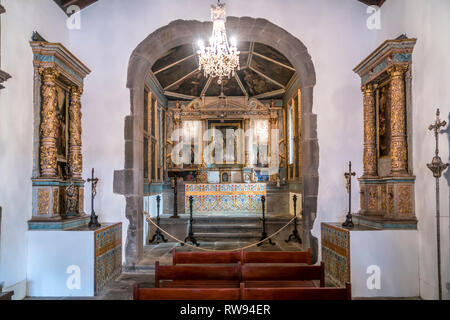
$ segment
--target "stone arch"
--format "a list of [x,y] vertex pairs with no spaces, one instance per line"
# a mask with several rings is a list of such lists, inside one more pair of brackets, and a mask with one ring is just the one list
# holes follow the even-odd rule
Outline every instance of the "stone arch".
[[[127,86],[130,90],[131,114],[125,118],[125,161],[124,170],[114,172],[114,193],[124,195],[126,199],[126,216],[129,221],[125,251],[126,267],[132,269],[136,265],[143,250],[143,221],[142,216],[143,200],[143,100],[145,79],[153,64],[165,53],[174,47],[188,43],[194,43],[198,39],[208,38],[212,27],[211,22],[176,20],[152,33],[136,47],[130,58],[128,70]],[[317,135],[317,117],[313,113],[313,89],[316,83],[315,69],[307,49],[301,41],[283,29],[264,19],[257,19],[249,17],[227,17],[227,30],[230,35],[237,34],[240,41],[254,41],[273,47],[285,55],[290,61],[296,70],[299,76],[302,95],[302,114],[303,118],[302,137],[303,163],[302,167],[303,187],[303,235],[304,245],[312,248],[315,257],[317,257],[317,240],[312,237],[311,233],[317,210],[319,151]]]

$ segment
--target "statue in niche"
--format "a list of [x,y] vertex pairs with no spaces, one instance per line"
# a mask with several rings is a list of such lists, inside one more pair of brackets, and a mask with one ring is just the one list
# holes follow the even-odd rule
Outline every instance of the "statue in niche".
[[390,99],[389,84],[380,88],[379,93],[379,149],[380,157],[389,156],[390,152]]

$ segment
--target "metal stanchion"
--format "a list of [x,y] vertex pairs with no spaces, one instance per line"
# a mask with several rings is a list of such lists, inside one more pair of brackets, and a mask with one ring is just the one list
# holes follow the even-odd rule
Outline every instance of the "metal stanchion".
[[[160,230],[161,229],[157,228],[155,233],[151,241],[148,242],[151,243],[157,242],[156,243],[156,244],[160,244],[162,242],[168,242],[168,241],[164,236]],[[156,199],[157,203],[157,226],[160,227],[160,205],[161,197],[158,195]]]
[[[267,239],[268,237],[266,230],[266,226],[265,209],[266,197],[264,196],[261,197],[262,207],[262,235],[260,241],[263,241]],[[271,238],[269,238],[268,241],[271,245],[275,245],[277,244],[273,242]],[[263,245],[264,242],[261,243],[257,245],[258,247],[262,245]]]
[[190,242],[194,245],[199,246],[199,244],[195,238],[194,236],[193,227],[193,196],[190,196],[189,199],[190,216],[189,229],[189,233],[188,235],[184,241],[185,242],[187,243]]
[[296,241],[301,244],[302,244],[302,240],[298,232],[297,227],[297,195],[294,195],[293,197],[294,215],[294,229],[292,233],[285,242],[288,243],[291,241]]

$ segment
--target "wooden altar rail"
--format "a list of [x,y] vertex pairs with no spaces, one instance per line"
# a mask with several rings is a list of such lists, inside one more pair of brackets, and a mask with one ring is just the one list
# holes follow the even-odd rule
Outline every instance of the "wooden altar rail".
[[134,285],[133,298],[135,300],[230,300],[288,300],[351,300],[351,287],[350,283],[346,283],[346,288],[253,288],[247,288],[245,284],[241,283],[239,288],[140,288],[139,284]]
[[239,261],[236,265],[229,266],[160,266],[159,262],[155,262],[155,287],[200,288],[208,288],[215,287],[228,288],[239,287],[239,283],[245,283],[252,287],[315,287],[314,281],[320,280],[320,287],[325,287],[325,269],[323,261],[320,266],[268,266],[246,265],[242,266]]
[[295,263],[298,264],[305,263],[312,266],[312,257],[311,248],[306,251],[280,252],[245,252],[244,250],[233,252],[178,252],[175,247],[172,252],[173,260],[173,265],[186,264],[231,264],[240,262],[241,264],[258,263],[267,263],[291,264]]

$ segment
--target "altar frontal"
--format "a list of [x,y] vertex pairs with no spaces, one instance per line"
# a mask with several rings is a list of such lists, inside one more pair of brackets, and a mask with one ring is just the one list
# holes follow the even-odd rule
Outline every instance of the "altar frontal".
[[185,212],[189,213],[189,198],[193,196],[193,213],[200,214],[216,214],[220,213],[225,214],[254,213],[262,213],[262,208],[261,197],[266,195],[266,184],[259,183],[253,184],[185,184]]

